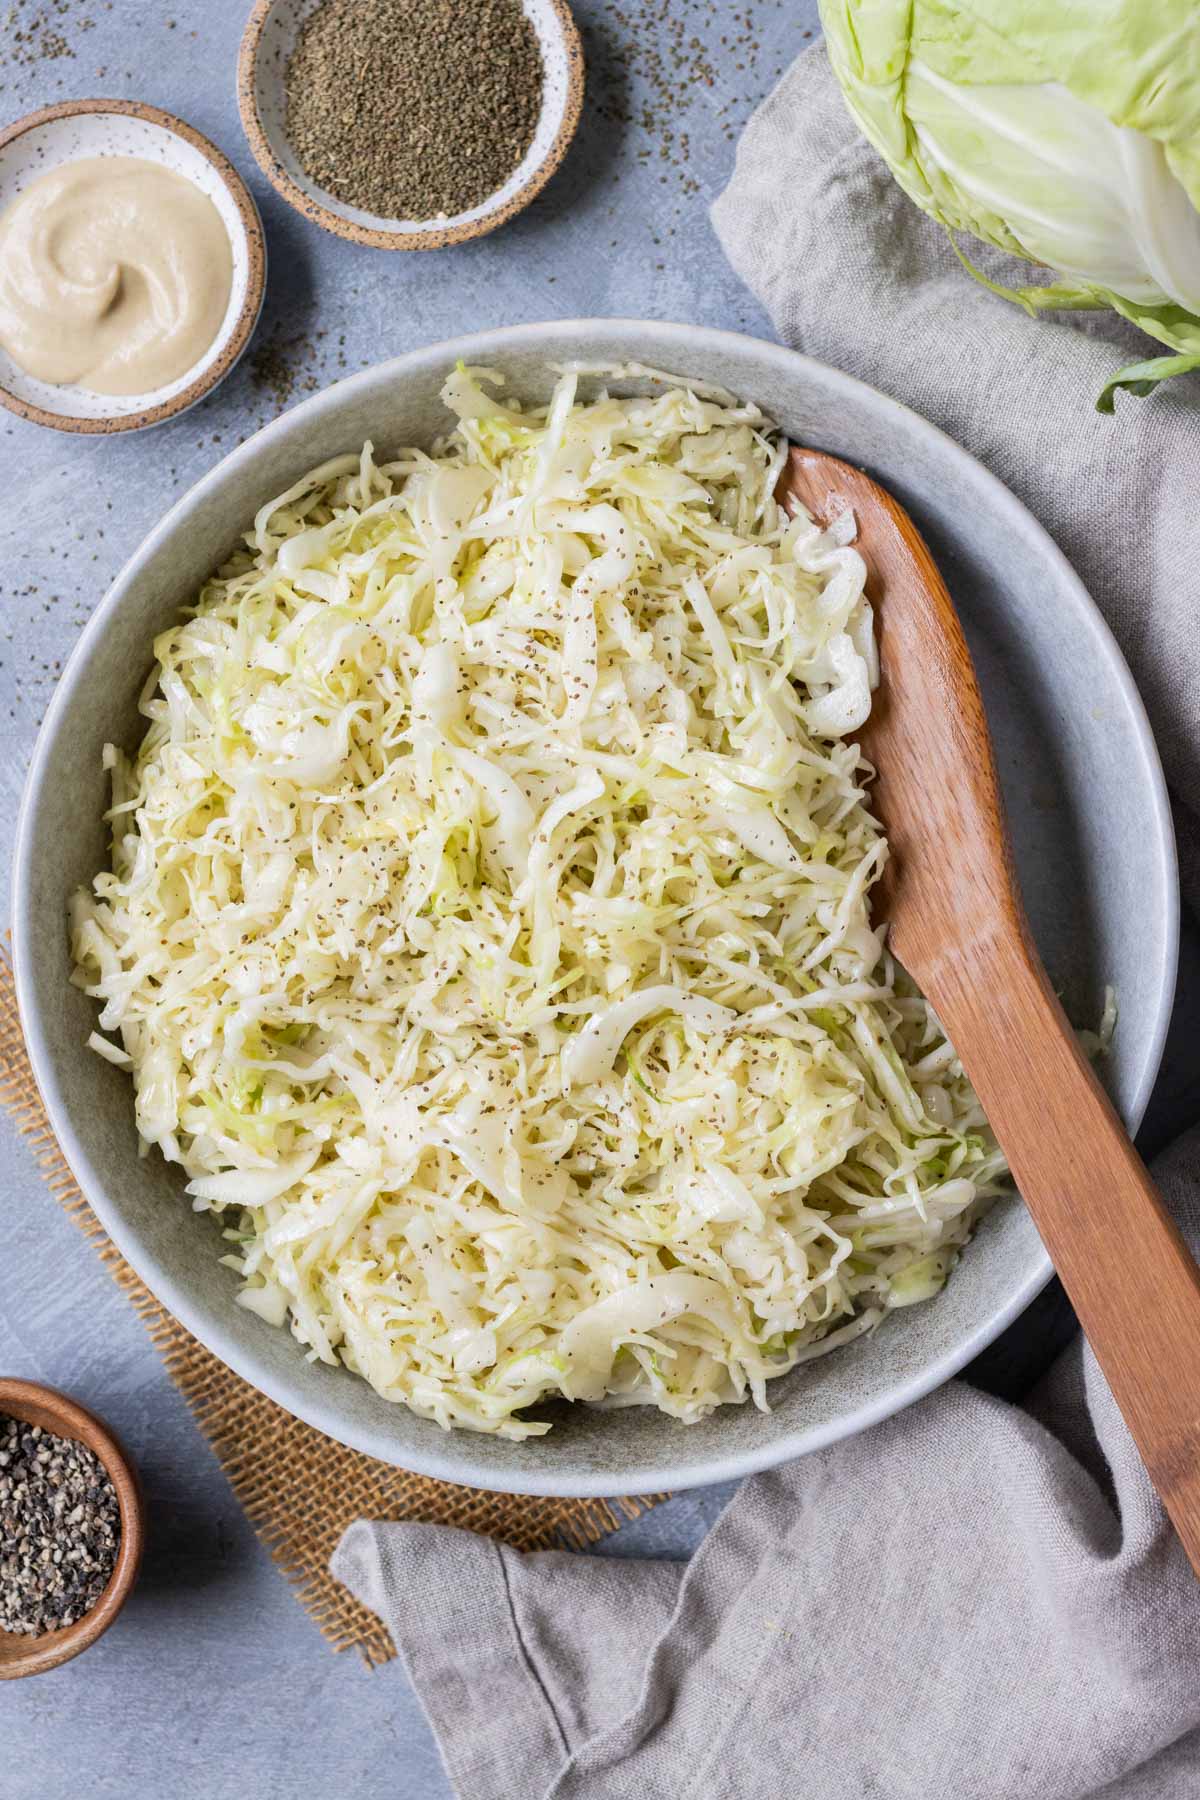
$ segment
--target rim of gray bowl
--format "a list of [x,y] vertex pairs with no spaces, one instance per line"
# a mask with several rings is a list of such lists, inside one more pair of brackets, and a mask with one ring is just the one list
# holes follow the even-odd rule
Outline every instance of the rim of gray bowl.
[[[29,996],[33,993],[29,927],[32,897],[23,873],[52,741],[84,674],[91,644],[104,632],[136,567],[154,553],[201,495],[240,466],[251,464],[264,442],[291,429],[298,417],[321,414],[338,397],[386,376],[401,381],[408,366],[444,356],[449,366],[500,335],[520,348],[569,335],[650,334],[681,360],[673,372],[684,376],[690,349],[752,346],[765,365],[818,369],[822,379],[850,394],[868,394],[883,416],[912,423],[981,475],[997,510],[1039,538],[1044,553],[1090,614],[1113,678],[1134,722],[1156,830],[1155,854],[1164,875],[1163,951],[1155,976],[1154,1030],[1148,1038],[1143,1074],[1123,1113],[1127,1130],[1137,1132],[1162,1061],[1175,991],[1180,927],[1177,849],[1167,788],[1149,718],[1128,665],[1104,617],[1057,544],[1018,498],[962,446],[916,412],[855,377],[776,343],[717,328],[619,317],[558,320],[495,328],[424,345],[349,376],[287,411],[238,446],[180,497],[128,558],[84,628],[58,682],[37,737],[19,812],[13,863],[13,962],[19,1008],[33,1072],[58,1141],[84,1195],[117,1248],[165,1308],[233,1371],[293,1415],[335,1440],[393,1466],[458,1485],[471,1482],[460,1456],[443,1457],[436,1444],[399,1464],[385,1434],[368,1429],[347,1434],[337,1409],[317,1403],[298,1411],[290,1391],[230,1343],[174,1280],[154,1263],[108,1205],[103,1183],[69,1122],[60,1084]],[[1055,1273],[1044,1250],[1016,1292],[948,1351],[886,1393],[837,1417],[766,1440],[760,1449],[715,1456],[673,1472],[669,1459],[625,1468],[615,1482],[592,1474],[564,1474],[548,1461],[546,1473],[513,1478],[484,1469],[475,1485],[494,1491],[583,1498],[689,1489],[753,1474],[838,1442],[898,1413],[943,1384],[992,1343],[1035,1299]]]

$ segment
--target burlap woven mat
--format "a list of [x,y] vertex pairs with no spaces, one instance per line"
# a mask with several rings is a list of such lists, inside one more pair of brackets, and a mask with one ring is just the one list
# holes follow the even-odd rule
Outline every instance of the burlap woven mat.
[[19,1022],[11,961],[0,951],[0,1101],[29,1142],[53,1194],[85,1234],[141,1316],[173,1382],[182,1393],[262,1542],[295,1587],[300,1599],[334,1649],[358,1648],[371,1664],[381,1663],[396,1653],[384,1626],[328,1575],[328,1559],[343,1530],[356,1517],[444,1523],[491,1535],[519,1548],[578,1547],[594,1542],[653,1503],[652,1499],[593,1501],[515,1496],[453,1486],[397,1469],[339,1445],[290,1415],[227,1368],[166,1312],[115,1249],[81,1192],[54,1137],[32,1075]]

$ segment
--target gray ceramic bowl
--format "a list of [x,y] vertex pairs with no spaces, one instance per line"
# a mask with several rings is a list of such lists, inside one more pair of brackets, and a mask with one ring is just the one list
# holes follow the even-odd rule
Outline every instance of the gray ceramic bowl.
[[206,1345],[254,1385],[321,1430],[382,1460],[452,1481],[500,1490],[592,1495],[679,1488],[764,1468],[863,1428],[917,1399],[963,1366],[1031,1301],[1051,1272],[1032,1224],[1016,1199],[996,1206],[940,1298],[896,1315],[877,1333],[773,1383],[771,1414],[732,1406],[689,1428],[650,1412],[567,1408],[549,1438],[522,1445],[440,1429],[383,1400],[345,1371],[308,1363],[292,1338],[232,1304],[235,1278],[219,1265],[213,1223],[190,1212],[178,1176],[155,1156],[139,1161],[128,1078],[85,1048],[94,1008],[68,981],[67,900],[105,859],[103,744],[112,739],[132,750],[141,735],[135,701],[151,661],[151,642],[232,546],[260,504],[318,462],[370,439],[380,446],[427,442],[445,427],[437,390],[456,357],[502,367],[527,398],[545,395],[548,363],[636,361],[723,385],[766,408],[796,438],[865,464],[912,510],[946,573],[979,665],[1030,913],[1042,953],[1076,1023],[1098,1019],[1105,982],[1116,983],[1121,1007],[1116,1043],[1103,1072],[1126,1122],[1139,1122],[1157,1069],[1173,993],[1178,934],[1174,845],[1162,775],[1141,702],[1110,634],[1061,554],[1020,504],[962,450],[908,410],[848,377],[775,346],[730,334],[659,323],[592,321],[523,326],[422,349],[348,379],[297,407],[233,452],[178,503],[136,553],[92,618],[60,683],[38,740],[19,831],[15,901],[16,967],[22,1015],[36,1073],[62,1147],[105,1228],[162,1302]]

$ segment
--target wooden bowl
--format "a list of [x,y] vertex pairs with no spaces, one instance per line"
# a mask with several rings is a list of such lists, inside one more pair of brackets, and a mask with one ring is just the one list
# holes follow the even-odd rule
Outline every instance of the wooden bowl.
[[560,165],[580,120],[584,86],[584,61],[581,39],[566,0],[521,0],[537,35],[545,71],[542,113],[530,149],[502,187],[478,205],[458,215],[422,220],[389,219],[348,205],[315,183],[302,169],[286,134],[285,73],[301,28],[322,0],[256,0],[243,36],[238,62],[238,98],[243,124],[255,158],[275,189],[301,214],[328,231],[361,244],[389,250],[436,249],[478,237],[502,225],[530,203]]
[[191,181],[215,206],[228,233],[233,256],[233,282],[219,333],[197,363],[172,383],[146,394],[102,396],[75,385],[54,385],[27,374],[0,348],[0,403],[19,416],[37,424],[75,433],[106,434],[145,428],[180,415],[214,389],[237,363],[257,323],[265,293],[266,251],[261,222],[253,198],[233,166],[211,142],[174,115],[140,102],[108,98],[58,102],[29,114],[0,131],[0,212],[44,172],[71,161],[103,154],[146,158]]
[[117,1616],[134,1585],[142,1555],[144,1539],[144,1508],[134,1466],[106,1426],[78,1403],[49,1387],[20,1380],[0,1378],[0,1413],[84,1445],[101,1460],[115,1489],[120,1509],[121,1539],[114,1571],[94,1607],[72,1625],[34,1637],[0,1631],[0,1680],[45,1672],[68,1661],[97,1641]]

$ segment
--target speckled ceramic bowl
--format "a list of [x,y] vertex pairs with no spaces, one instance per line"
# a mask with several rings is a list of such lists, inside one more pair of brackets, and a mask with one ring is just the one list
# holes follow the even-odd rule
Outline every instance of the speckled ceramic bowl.
[[[129,1078],[85,1047],[95,1009],[69,981],[67,898],[105,863],[107,784],[100,761],[106,740],[134,750],[145,729],[136,701],[152,659],[151,644],[237,542],[259,506],[321,461],[371,440],[382,449],[428,444],[448,427],[438,388],[458,357],[500,368],[527,400],[547,396],[551,364],[646,364],[721,385],[763,406],[794,438],[865,464],[914,514],[948,579],[978,665],[1028,907],[1041,952],[1075,1022],[1098,1021],[1107,981],[1118,988],[1121,1021],[1103,1075],[1127,1124],[1139,1122],[1157,1069],[1173,994],[1179,914],[1173,841],[1162,774],[1140,699],[1108,629],[1052,540],[996,479],[923,419],[852,378],[773,345],[730,334],[670,324],[600,320],[523,326],[424,348],[345,380],[298,406],[234,451],[179,502],[138,550],[93,616],[53,698],[36,747],[15,848],[15,961],[21,1009],[35,1071],[59,1140],[86,1194],[119,1248],[157,1295],[201,1341],[258,1388],[319,1429],[382,1460],[459,1483],[500,1490],[595,1495],[684,1487],[771,1466],[860,1429],[918,1398],[963,1366],[1024,1308],[1049,1278],[1049,1264],[1030,1219],[1016,1198],[995,1205],[939,1298],[896,1314],[876,1332],[771,1383],[771,1413],[732,1405],[687,1428],[650,1411],[565,1408],[548,1438],[519,1444],[439,1428],[384,1400],[345,1370],[308,1362],[293,1338],[233,1304],[237,1279],[221,1265],[214,1221],[191,1213],[180,1174],[154,1155],[139,1161]],[[646,391],[645,377],[612,382],[619,392]]]
[[422,220],[390,219],[350,206],[314,182],[302,168],[287,137],[284,74],[303,24],[321,0],[257,0],[243,36],[238,67],[238,96],[242,119],[254,156],[277,191],[304,216],[327,230],[361,244],[389,250],[435,249],[481,236],[508,221],[532,201],[561,163],[579,122],[584,91],[584,64],[581,40],[566,0],[521,0],[536,32],[545,70],[543,105],[533,142],[519,165],[499,189],[474,208],[456,215]]
[[141,1563],[145,1534],[144,1501],[134,1465],[108,1427],[86,1408],[57,1390],[29,1381],[0,1378],[0,1416],[6,1415],[55,1435],[80,1442],[101,1461],[115,1490],[121,1517],[121,1542],[109,1581],[93,1607],[69,1626],[30,1637],[0,1630],[0,1681],[50,1671],[77,1656],[96,1642],[116,1619],[134,1587]]
[[232,165],[213,144],[178,118],[156,107],[134,101],[93,99],[57,103],[30,114],[0,131],[0,213],[43,173],[65,162],[105,155],[137,157],[152,161],[191,181],[213,202],[229,235],[233,256],[231,294],[219,332],[200,360],[175,382],[141,395],[98,395],[76,385],[53,385],[26,374],[0,347],[0,403],[23,418],[61,430],[95,434],[142,429],[181,414],[215,388],[239,360],[257,323],[265,293],[266,255],[262,226],[253,198]]

